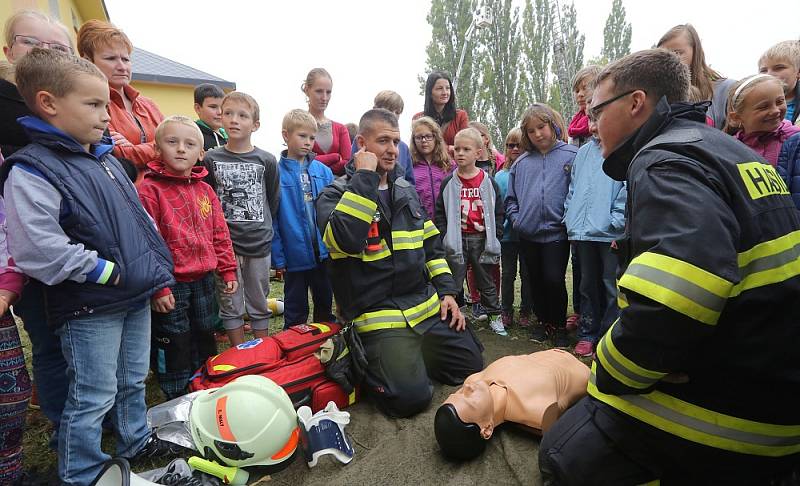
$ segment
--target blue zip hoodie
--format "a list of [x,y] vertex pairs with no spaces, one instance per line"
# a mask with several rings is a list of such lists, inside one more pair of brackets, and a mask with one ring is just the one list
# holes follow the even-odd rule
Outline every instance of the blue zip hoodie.
[[615,181],[603,172],[603,159],[597,139],[593,137],[580,148],[574,161],[568,195],[564,203],[566,228],[570,240],[581,241],[610,242],[622,236],[625,224],[625,208],[627,193],[624,182]]
[[523,153],[512,167],[509,174],[508,193],[505,202],[506,216],[511,222],[512,226],[519,234],[521,239],[539,243],[544,243],[568,239],[563,221],[564,211],[564,202],[568,193],[571,168],[578,148],[558,140],[555,145],[544,155],[537,151]]
[[[320,262],[328,257],[328,251],[323,242],[316,224],[316,216],[309,222],[300,176],[303,169],[297,161],[286,157],[287,152],[283,150],[278,166],[281,187],[278,210],[275,218],[272,245],[272,261],[275,269],[285,268],[289,273],[314,269],[318,264],[314,250],[313,238],[316,238]],[[306,157],[307,170],[311,179],[312,196],[315,203],[324,188],[335,180],[330,169],[311,155]],[[311,228],[315,230],[311,235]]]

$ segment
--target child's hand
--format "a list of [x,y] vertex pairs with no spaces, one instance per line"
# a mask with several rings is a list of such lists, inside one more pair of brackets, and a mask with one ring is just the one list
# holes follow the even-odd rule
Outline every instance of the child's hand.
[[0,315],[5,314],[10,306],[17,298],[17,294],[8,290],[0,289]]
[[378,162],[377,158],[375,154],[370,152],[367,152],[365,148],[361,148],[355,155],[354,160],[355,170],[364,169],[372,171],[376,171]]
[[127,147],[128,146],[132,147],[134,145],[129,141],[123,135],[118,132],[110,131],[111,138],[116,146],[123,146]]
[[156,312],[163,313],[167,313],[175,309],[175,298],[171,293],[162,297],[153,299],[151,302],[151,308]]
[[238,281],[235,280],[231,281],[225,282],[226,287],[223,289],[223,293],[227,294],[231,294],[235,293],[238,289]]

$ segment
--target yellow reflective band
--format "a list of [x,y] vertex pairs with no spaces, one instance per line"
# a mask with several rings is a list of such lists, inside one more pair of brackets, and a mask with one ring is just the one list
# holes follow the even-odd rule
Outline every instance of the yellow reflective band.
[[309,325],[318,329],[324,333],[330,332],[330,327],[327,325],[319,323],[312,323]]
[[230,371],[236,369],[236,366],[230,365],[224,365],[220,364],[222,365],[214,365],[212,368],[213,371],[218,371],[225,372]]
[[423,227],[424,233],[424,239],[427,240],[428,238],[441,234],[437,228],[431,220],[426,220]]
[[343,194],[341,199],[334,209],[335,211],[339,211],[347,214],[368,223],[371,223],[377,207],[377,203],[354,193],[348,191]]
[[452,274],[452,273],[446,260],[444,259],[433,259],[426,262],[426,267],[429,273],[431,279],[439,275],[444,274]]
[[348,403],[349,405],[353,405],[355,403],[356,399],[356,393],[355,389],[349,394],[348,399]]
[[746,251],[739,254],[738,258],[741,280],[732,290],[731,295],[736,296],[747,290],[781,282],[800,275],[800,231],[796,231],[772,240],[761,243]]
[[660,480],[658,479],[651,481],[644,483],[638,486],[660,486]]
[[597,399],[629,415],[666,432],[703,445],[745,454],[775,457],[784,456],[800,452],[800,425],[781,425],[757,422],[728,415],[703,408],[658,391],[640,395],[610,395],[600,392],[596,386],[596,362],[594,362],[587,389],[588,393]]
[[397,309],[382,310],[364,313],[352,321],[359,333],[369,332],[374,330],[398,328],[404,328],[407,324],[403,313]]
[[392,231],[392,246],[394,250],[411,250],[423,248],[423,229],[419,230],[405,231]]
[[349,348],[345,346],[343,350],[340,354],[336,359],[337,361],[340,359],[341,359],[349,354]]
[[623,292],[619,291],[617,295],[617,303],[620,310],[628,307],[629,305],[627,298],[624,294]]
[[404,310],[403,313],[410,326],[413,327],[439,312],[440,310],[440,304],[438,294],[434,292],[434,294],[426,301],[411,308]]
[[648,388],[668,374],[649,370],[638,365],[626,357],[618,350],[613,342],[612,335],[613,329],[619,321],[618,318],[600,341],[597,348],[597,356],[606,371],[621,383],[632,388],[641,389]]
[[746,162],[737,165],[740,175],[749,194],[753,200],[767,196],[778,195],[790,195],[789,191],[784,181],[778,174],[775,168],[770,165],[760,162]]
[[716,324],[734,284],[726,280],[689,263],[657,253],[646,252],[633,259],[619,283],[620,287],[631,290],[662,304],[694,319],[710,325]]
[[380,244],[381,246],[379,250],[364,250],[361,255],[361,260],[365,262],[370,262],[380,260],[391,256],[391,252],[385,240],[381,238]]

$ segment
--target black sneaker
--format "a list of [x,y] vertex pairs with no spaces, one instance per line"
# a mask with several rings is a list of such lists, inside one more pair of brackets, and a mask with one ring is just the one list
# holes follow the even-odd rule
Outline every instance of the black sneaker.
[[130,461],[136,463],[147,459],[160,458],[166,458],[178,456],[187,454],[188,449],[173,443],[159,439],[154,431],[144,445]]
[[555,328],[554,331],[554,347],[561,349],[567,349],[571,346],[571,342],[569,338],[568,331],[564,328]]
[[538,323],[531,326],[530,329],[530,340],[534,342],[539,344],[543,344],[547,339],[547,334],[544,325]]

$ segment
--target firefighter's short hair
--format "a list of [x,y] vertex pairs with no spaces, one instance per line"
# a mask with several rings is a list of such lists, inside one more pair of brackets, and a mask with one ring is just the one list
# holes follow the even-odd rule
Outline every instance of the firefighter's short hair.
[[614,90],[617,94],[632,90],[642,90],[646,92],[648,97],[657,102],[662,96],[666,96],[668,102],[673,103],[687,100],[689,96],[690,76],[688,68],[682,64],[679,57],[671,51],[657,48],[635,52],[611,63],[600,72],[595,79],[593,87],[608,79],[614,83]]

